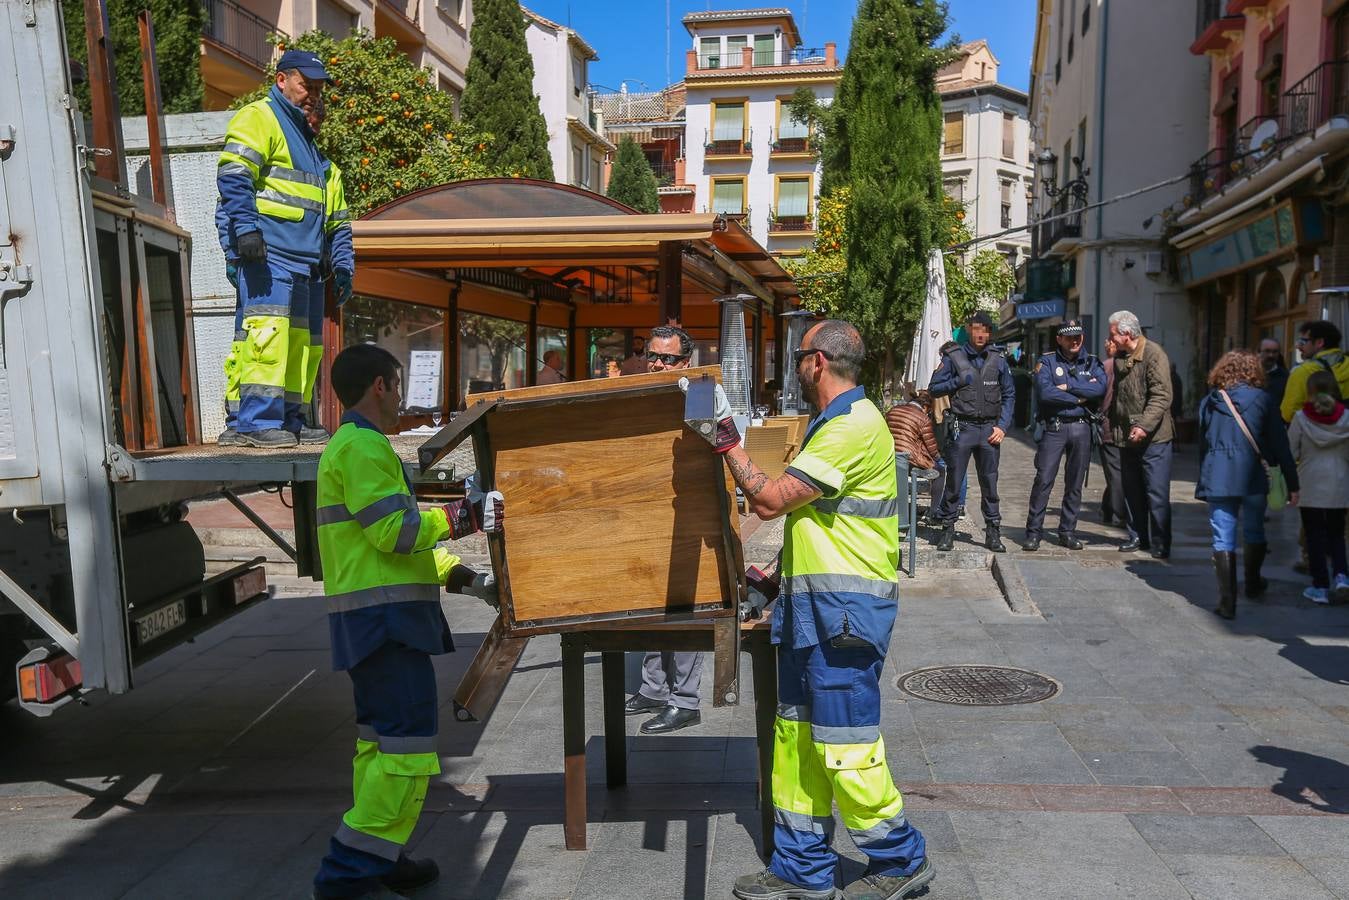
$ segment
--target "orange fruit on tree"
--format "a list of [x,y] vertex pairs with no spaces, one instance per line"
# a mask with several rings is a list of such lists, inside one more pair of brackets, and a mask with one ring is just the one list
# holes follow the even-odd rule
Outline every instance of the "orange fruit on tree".
[[365,157],[361,159],[361,166],[367,166],[371,163],[368,157]]
[[395,188],[401,188],[402,184],[402,180],[395,180],[393,184]]
[[385,116],[381,115],[377,115],[375,120],[377,124],[383,124],[385,120]]
[[399,101],[401,94],[396,91],[391,93],[391,99],[394,101]]

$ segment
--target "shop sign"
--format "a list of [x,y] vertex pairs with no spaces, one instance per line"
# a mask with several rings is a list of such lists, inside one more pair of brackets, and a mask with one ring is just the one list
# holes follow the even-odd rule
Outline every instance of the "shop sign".
[[1066,312],[1066,300],[1062,298],[1055,299],[1028,301],[1017,304],[1016,311],[1016,318],[1023,321],[1043,319],[1064,316]]
[[1224,235],[1180,254],[1180,277],[1187,287],[1257,265],[1290,252],[1299,245],[1318,243],[1324,240],[1324,226],[1320,203],[1308,202],[1295,204],[1289,200],[1258,215]]

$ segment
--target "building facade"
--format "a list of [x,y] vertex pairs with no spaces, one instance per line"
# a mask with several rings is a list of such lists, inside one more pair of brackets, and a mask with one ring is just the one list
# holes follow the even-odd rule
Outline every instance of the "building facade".
[[1024,294],[1011,327],[1022,334],[1028,353],[1053,348],[1052,327],[1064,318],[1083,318],[1090,348],[1099,354],[1109,314],[1125,308],[1137,314],[1147,335],[1164,345],[1183,378],[1185,412],[1194,410],[1195,392],[1202,380],[1188,299],[1167,250],[1163,211],[1182,199],[1187,188],[1181,175],[1203,150],[1207,140],[1208,69],[1189,50],[1194,24],[1193,2],[1150,3],[1146,14],[1109,0],[1038,0],[1030,96],[1030,121],[1036,150],[1033,201],[1032,258],[1027,268]]
[[625,138],[630,137],[639,144],[657,179],[657,192],[661,212],[680,213],[694,212],[695,189],[688,175],[686,155],[685,88],[682,82],[656,92],[629,92],[623,84],[620,91],[595,95],[594,101],[601,114],[606,138],[616,146]]
[[981,240],[972,249],[994,249],[1005,257],[1014,271],[1030,253],[1030,239],[1027,230],[1001,236],[1003,231],[1027,226],[1033,170],[1027,94],[998,82],[999,63],[986,42],[981,40],[960,47],[960,57],[940,70],[936,80],[943,106],[943,137],[941,155],[944,188],[950,197],[965,206],[965,223],[976,240]]
[[203,0],[206,13],[202,43],[201,70],[205,87],[205,110],[226,110],[234,99],[255,89],[271,71],[277,53],[267,39],[270,33],[295,36],[317,29],[341,39],[359,27],[379,37],[391,36],[414,63],[433,72],[438,87],[457,98],[462,94],[470,53],[469,34],[473,20],[472,0]]
[[1288,358],[1295,359],[1297,325],[1310,319],[1329,318],[1349,330],[1349,191],[1344,190],[1349,171],[1349,1],[1293,0],[1201,2],[1189,3],[1193,22],[1191,54],[1205,60],[1209,76],[1204,121],[1208,143],[1191,167],[1186,197],[1172,210],[1172,235],[1180,276],[1189,291],[1204,358],[1210,362],[1229,348],[1257,346],[1261,338],[1279,339]]
[[590,62],[599,58],[597,52],[572,29],[546,19],[522,7],[526,17],[526,38],[534,69],[533,87],[548,129],[549,149],[556,181],[603,193],[606,160],[615,148],[601,133],[602,126],[589,89],[588,68]]
[[682,19],[692,41],[686,53],[685,177],[694,190],[693,209],[721,213],[741,219],[757,240],[777,256],[802,254],[814,238],[820,166],[807,125],[793,120],[787,107],[798,88],[809,87],[821,102],[832,102],[843,72],[833,42],[817,49],[804,47],[793,15],[785,8],[695,12]]

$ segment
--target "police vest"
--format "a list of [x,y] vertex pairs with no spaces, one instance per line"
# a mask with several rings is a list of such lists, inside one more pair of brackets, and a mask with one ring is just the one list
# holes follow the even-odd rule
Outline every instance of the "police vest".
[[985,419],[996,420],[1001,416],[1002,394],[998,369],[1002,358],[999,351],[992,349],[987,350],[982,369],[976,370],[971,359],[962,347],[951,351],[949,355],[961,380],[973,375],[973,383],[962,385],[952,397],[951,409],[958,419]]

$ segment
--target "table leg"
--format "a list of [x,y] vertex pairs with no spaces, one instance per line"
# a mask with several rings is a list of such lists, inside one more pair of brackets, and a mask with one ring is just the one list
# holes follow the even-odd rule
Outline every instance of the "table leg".
[[564,827],[565,845],[568,850],[586,850],[587,787],[586,782],[585,727],[584,649],[582,644],[570,635],[562,635],[562,656],[564,764]]
[[605,651],[601,655],[603,694],[603,713],[607,785],[611,788],[625,786],[627,773],[626,756],[624,670],[624,654],[620,651]]
[[762,835],[762,856],[765,861],[772,855],[774,847],[774,809],[772,801],[772,774],[776,711],[778,703],[776,649],[766,636],[757,635],[749,641],[752,661],[755,697],[755,714],[759,777],[759,800]]

